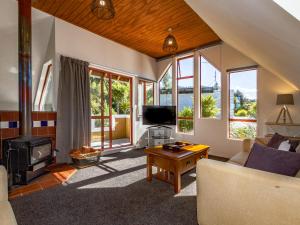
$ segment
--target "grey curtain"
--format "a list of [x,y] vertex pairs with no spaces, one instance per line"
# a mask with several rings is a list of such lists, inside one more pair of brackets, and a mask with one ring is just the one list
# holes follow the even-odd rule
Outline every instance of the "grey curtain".
[[60,61],[60,72],[58,92],[57,113],[57,148],[59,151],[57,154],[57,163],[68,163],[72,161],[69,156],[69,152],[74,149],[90,144],[90,130],[91,126],[90,117],[90,87],[88,63],[83,61],[67,57],[61,56]]

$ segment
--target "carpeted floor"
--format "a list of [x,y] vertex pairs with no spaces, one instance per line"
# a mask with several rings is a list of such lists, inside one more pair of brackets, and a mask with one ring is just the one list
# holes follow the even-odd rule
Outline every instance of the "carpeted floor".
[[168,184],[154,179],[151,184],[146,181],[146,158],[142,150],[133,150],[105,157],[103,159],[99,165],[79,170],[65,185],[52,188],[26,196],[12,200],[11,202],[19,225],[127,225],[197,225],[196,212],[196,193],[195,170],[182,176],[182,191],[177,195],[175,195],[172,186]]

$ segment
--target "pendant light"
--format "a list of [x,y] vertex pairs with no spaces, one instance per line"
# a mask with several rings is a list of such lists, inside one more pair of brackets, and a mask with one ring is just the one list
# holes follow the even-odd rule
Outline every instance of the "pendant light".
[[163,44],[163,51],[170,53],[175,53],[177,51],[178,47],[178,46],[177,42],[175,38],[172,34],[172,28],[169,28],[168,30],[169,34],[165,39],[164,43]]
[[108,20],[114,18],[115,14],[114,6],[113,5],[112,0],[93,0],[91,4],[91,10],[94,15],[99,19],[104,20]]

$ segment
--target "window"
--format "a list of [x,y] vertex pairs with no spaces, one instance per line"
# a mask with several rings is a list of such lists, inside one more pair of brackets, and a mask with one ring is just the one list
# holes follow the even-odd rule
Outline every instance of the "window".
[[118,148],[122,146],[129,145],[132,143],[132,117],[131,113],[132,103],[132,78],[92,68],[90,70],[90,92],[91,114],[91,146],[105,149]]
[[45,63],[43,66],[37,90],[34,102],[34,110],[39,111],[52,111],[53,109],[53,82],[53,70],[52,61],[50,60],[51,61]]
[[193,117],[194,119],[194,59],[192,55],[188,57],[178,59],[177,64],[177,101],[177,106],[178,132],[186,133],[191,134],[193,133],[194,122]]
[[144,101],[145,105],[153,105],[154,103],[154,83],[152,82],[145,82],[145,96]]
[[142,116],[142,106],[145,105],[154,105],[154,82],[151,81],[139,80],[138,87],[138,116]]
[[221,75],[220,71],[211,64],[203,57],[201,55],[200,60],[200,65],[201,71],[200,69],[201,81],[201,117],[206,118],[216,118],[220,119],[221,115]]
[[230,100],[229,137],[236,139],[251,138],[255,138],[256,134],[257,120],[256,121],[257,105],[257,69],[251,70],[232,72],[229,74],[230,80],[229,84],[230,86],[229,90]]
[[165,106],[172,106],[172,80],[173,82],[172,75],[172,65],[170,65],[167,70],[162,79],[160,80],[159,85],[159,104]]

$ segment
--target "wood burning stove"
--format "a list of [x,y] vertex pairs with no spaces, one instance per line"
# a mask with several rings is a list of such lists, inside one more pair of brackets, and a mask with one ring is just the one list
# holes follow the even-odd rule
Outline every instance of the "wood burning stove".
[[2,148],[3,154],[3,161],[8,171],[10,185],[17,184],[26,184],[34,178],[44,173],[46,166],[50,164],[53,160],[52,143],[50,138],[46,137],[33,137],[32,134],[32,68],[32,42],[31,37],[32,29],[31,6],[31,0],[18,0],[19,24],[18,22],[19,31],[18,35],[19,53],[19,95],[20,131],[21,136],[17,138],[4,140]]
[[9,177],[9,181],[10,185],[28,184],[28,182],[44,173],[46,166],[52,163],[53,157],[53,151],[51,138],[43,137],[24,136],[18,138],[3,140],[3,161],[8,171]]

